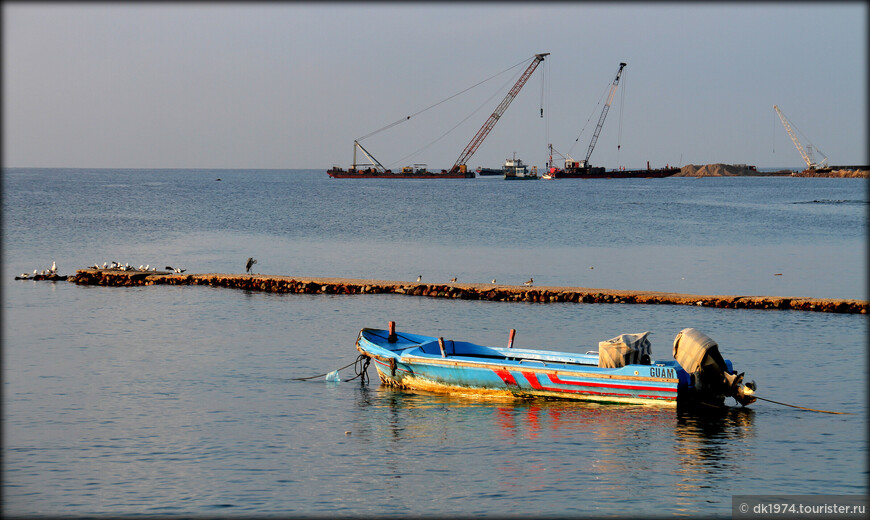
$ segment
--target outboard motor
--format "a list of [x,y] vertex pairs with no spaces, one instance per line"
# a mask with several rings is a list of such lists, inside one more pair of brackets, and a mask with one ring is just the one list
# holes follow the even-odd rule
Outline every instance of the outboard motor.
[[643,364],[648,365],[651,363],[650,359],[651,345],[647,338],[649,331],[637,334],[623,334],[607,341],[599,342],[599,367],[606,368],[620,368],[629,364]]
[[726,396],[734,397],[741,405],[746,406],[757,400],[753,395],[755,388],[755,382],[742,384],[744,373],[731,373],[719,351],[717,343],[701,332],[693,328],[688,328],[681,331],[674,340],[673,355],[676,360],[691,377],[695,390],[702,400],[721,404]]

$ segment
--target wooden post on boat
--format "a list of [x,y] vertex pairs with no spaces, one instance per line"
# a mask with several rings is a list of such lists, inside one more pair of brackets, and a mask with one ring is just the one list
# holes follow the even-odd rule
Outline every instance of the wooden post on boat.
[[397,336],[395,330],[395,324],[394,320],[389,322],[389,327],[388,342],[393,343],[397,342]]
[[439,337],[438,340],[439,345],[442,357],[442,358],[446,358],[446,355],[444,341],[442,337]]
[[515,328],[510,330],[509,342],[507,348],[512,348],[513,343],[516,332]]

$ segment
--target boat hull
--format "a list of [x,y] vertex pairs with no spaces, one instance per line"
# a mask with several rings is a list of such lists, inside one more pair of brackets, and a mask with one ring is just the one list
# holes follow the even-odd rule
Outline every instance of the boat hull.
[[474,178],[474,172],[446,172],[442,173],[436,172],[405,173],[399,172],[363,171],[336,169],[331,169],[326,171],[330,178],[353,179],[364,179],[368,178],[377,179],[453,179]]
[[591,168],[587,169],[580,169],[558,170],[552,173],[552,176],[557,179],[567,178],[578,179],[609,178],[660,178],[672,176],[680,172],[681,168],[642,169],[644,170],[614,170],[608,171],[603,168]]
[[522,349],[491,348],[462,342],[444,341],[445,351],[443,357],[436,338],[404,334],[393,344],[386,343],[387,331],[363,328],[357,341],[357,350],[372,359],[382,384],[399,388],[465,395],[478,398],[530,398],[565,399],[634,404],[675,405],[690,384],[690,377],[674,362],[654,362],[650,365],[629,365],[619,368],[601,368],[597,366],[597,356]]

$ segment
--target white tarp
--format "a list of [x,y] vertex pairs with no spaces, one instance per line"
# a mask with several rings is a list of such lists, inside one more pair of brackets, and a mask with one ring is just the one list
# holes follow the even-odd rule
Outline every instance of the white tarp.
[[619,368],[629,364],[639,364],[646,355],[645,361],[648,363],[651,355],[651,346],[647,336],[651,333],[648,331],[643,333],[633,334],[623,334],[606,341],[599,342],[599,362],[598,366],[604,368]]

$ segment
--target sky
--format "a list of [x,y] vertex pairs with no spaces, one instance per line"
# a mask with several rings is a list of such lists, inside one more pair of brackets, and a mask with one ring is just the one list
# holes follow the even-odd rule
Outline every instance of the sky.
[[[820,150],[835,165],[867,164],[867,6],[865,2],[681,3],[618,2],[350,3],[65,3],[3,2],[2,45],[2,153],[4,167],[319,169],[352,164],[355,139],[389,169],[423,162],[433,169],[449,168],[536,54],[549,52],[467,165],[497,167],[515,155],[529,165],[546,166],[548,143],[561,155],[583,160],[620,62],[627,63],[590,162],[607,168],[722,163],[801,169],[805,165],[772,107],[776,103],[798,131],[802,142]],[[404,118],[404,122],[372,135],[367,135]]]

